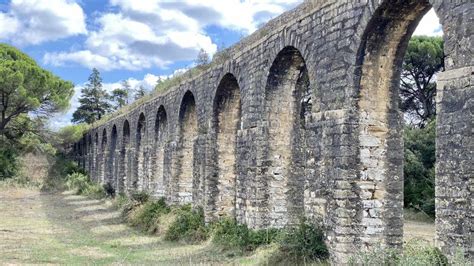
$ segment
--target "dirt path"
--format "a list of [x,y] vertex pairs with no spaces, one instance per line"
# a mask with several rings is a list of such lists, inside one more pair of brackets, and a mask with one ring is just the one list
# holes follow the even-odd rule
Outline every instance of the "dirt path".
[[99,200],[92,200],[79,196],[68,194],[45,194],[34,190],[22,189],[10,189],[0,188],[0,264],[23,264],[27,263],[56,264],[184,264],[213,264],[225,262],[221,258],[212,256],[207,245],[189,245],[175,244],[163,241],[158,237],[145,235],[124,225],[119,217],[119,213],[111,208],[110,204]]
[[[256,264],[266,255],[256,254],[250,257],[229,259],[224,257],[206,244],[200,245],[186,245],[162,241],[159,237],[145,235],[127,226],[121,221],[119,213],[112,208],[109,202],[89,199],[69,193],[57,194],[40,193],[38,190],[9,188],[0,187],[0,265],[7,264],[155,264],[179,264],[183,265],[198,264]],[[419,237],[429,240],[433,240],[434,230],[434,225],[417,222],[407,222],[405,226],[405,241],[414,237]]]

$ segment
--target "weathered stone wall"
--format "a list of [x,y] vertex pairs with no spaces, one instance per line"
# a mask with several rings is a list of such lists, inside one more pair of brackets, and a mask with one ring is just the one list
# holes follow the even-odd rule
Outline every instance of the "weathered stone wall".
[[[215,64],[198,76],[190,78],[170,90],[90,131],[76,146],[77,159],[94,179],[110,183],[119,191],[146,190],[157,197],[163,196],[171,203],[191,203],[204,208],[207,221],[225,215],[234,215],[238,221],[254,228],[281,227],[295,222],[298,216],[304,215],[324,225],[333,262],[344,262],[356,251],[382,246],[399,248],[402,244],[403,198],[403,148],[401,118],[397,103],[400,68],[407,43],[419,20],[433,6],[443,24],[447,71],[440,75],[437,104],[437,220],[437,244],[449,255],[458,247],[472,252],[473,133],[472,129],[473,113],[473,4],[468,1],[367,0],[363,1],[335,1],[309,1],[271,21],[258,31],[231,48],[221,64]],[[104,144],[98,149],[92,147],[98,143]]]

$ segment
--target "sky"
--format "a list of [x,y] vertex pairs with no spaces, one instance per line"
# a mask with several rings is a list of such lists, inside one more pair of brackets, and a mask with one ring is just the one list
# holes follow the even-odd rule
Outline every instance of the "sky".
[[[172,75],[175,71],[191,67],[200,49],[204,49],[211,56],[220,48],[228,47],[255,31],[260,25],[303,2],[303,0],[182,0],[173,1],[167,0],[0,0],[0,41],[17,47],[37,61],[40,65],[63,79],[72,81],[75,85],[75,93],[71,101],[71,107],[63,113],[55,115],[51,120],[51,128],[56,129],[69,124],[73,113],[77,107],[81,89],[94,67],[100,71],[105,89],[109,91],[119,87],[122,80],[128,80],[132,88],[143,86],[149,91],[153,88],[158,78]],[[434,11],[430,11],[422,20],[415,31],[415,35],[442,35],[441,27]]]

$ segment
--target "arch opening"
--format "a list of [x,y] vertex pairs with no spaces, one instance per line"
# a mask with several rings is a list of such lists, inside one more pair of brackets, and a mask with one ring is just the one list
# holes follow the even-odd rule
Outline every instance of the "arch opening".
[[[120,151],[119,167],[118,184],[117,189],[119,193],[124,192],[130,190],[137,190],[137,181],[135,178],[131,178],[131,165],[132,165],[130,153],[130,128],[128,120],[125,120],[123,125],[122,134],[122,143]],[[127,187],[124,185],[127,184]]]
[[149,176],[153,176],[152,181],[152,192],[158,197],[164,197],[166,192],[166,185],[167,181],[165,177],[165,149],[166,141],[168,134],[168,126],[166,110],[162,104],[158,110],[156,115],[154,133],[155,133],[154,144],[154,172]]
[[105,128],[104,127],[102,134],[101,144],[100,149],[100,160],[98,165],[99,169],[98,178],[101,183],[106,183],[106,179],[105,175],[107,162],[107,132]]
[[118,135],[116,125],[113,125],[111,135],[111,143],[109,147],[109,158],[107,164],[108,173],[107,174],[107,183],[111,185],[112,187],[117,188],[118,184],[119,177],[119,173],[117,167],[117,161],[116,154]]
[[216,148],[215,155],[216,157],[215,184],[212,189],[215,190],[214,195],[210,198],[215,200],[215,213],[216,217],[220,217],[224,216],[235,217],[236,200],[237,192],[237,175],[236,171],[237,155],[237,133],[241,126],[241,103],[240,88],[236,78],[230,72],[223,77],[218,86],[214,100],[213,107],[213,122],[216,134],[215,138]]
[[184,96],[180,107],[179,120],[179,126],[180,130],[179,137],[178,160],[178,182],[177,186],[178,194],[178,202],[184,204],[193,202],[194,174],[194,149],[195,143],[198,133],[196,106],[194,95],[189,91],[187,91]]
[[304,213],[304,193],[305,183],[306,151],[305,147],[306,139],[306,117],[310,115],[312,104],[311,91],[307,67],[302,55],[296,48],[288,46],[279,53],[272,64],[267,81],[265,96],[266,119],[268,126],[268,167],[267,172],[268,206],[268,224],[272,227],[283,227],[289,224],[295,224]]
[[134,172],[134,179],[137,183],[136,188],[139,189],[146,189],[148,186],[148,181],[145,175],[146,171],[145,170],[146,162],[145,164],[146,156],[146,150],[145,146],[147,141],[146,136],[146,119],[144,114],[140,113],[137,125],[136,134],[136,142],[135,159],[134,164],[136,168]]

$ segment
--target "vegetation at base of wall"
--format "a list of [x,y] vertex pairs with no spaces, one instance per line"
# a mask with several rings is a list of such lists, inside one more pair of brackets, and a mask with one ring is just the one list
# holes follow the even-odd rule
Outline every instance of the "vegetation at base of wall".
[[367,252],[361,252],[350,258],[349,263],[351,265],[470,265],[463,252],[457,252],[450,262],[444,255],[443,255],[439,249],[429,244],[425,241],[417,239],[413,239],[404,245],[404,249],[401,253],[397,250],[386,248],[380,248]]
[[189,243],[195,243],[203,241],[207,239],[209,235],[209,231],[205,224],[203,208],[193,209],[192,210],[191,205],[185,205],[175,210],[176,212],[176,217],[174,221],[170,226],[167,231],[165,235],[165,240],[172,241],[183,241]]
[[163,198],[157,201],[149,201],[145,203],[131,216],[129,216],[128,223],[132,226],[137,227],[146,232],[153,234],[158,232],[158,225],[160,222],[159,218],[166,214],[170,213],[171,209],[165,202]]
[[423,212],[433,218],[435,215],[435,162],[436,158],[435,151],[435,146],[436,124],[434,120],[428,123],[426,127],[422,128],[406,127],[404,131],[404,146],[405,150],[404,177],[404,204],[405,208],[413,209],[419,212]]
[[106,193],[103,187],[96,183],[92,182],[88,176],[82,173],[75,172],[66,176],[66,185],[68,189],[72,190],[76,190],[77,194],[84,195],[89,197],[98,199],[106,197]]
[[277,241],[280,236],[282,231],[278,229],[266,229],[254,230],[250,229],[244,224],[240,224],[234,219],[226,217],[219,220],[212,225],[212,242],[222,249],[225,250],[236,250],[242,252],[254,251],[257,248],[263,245],[267,245]]

